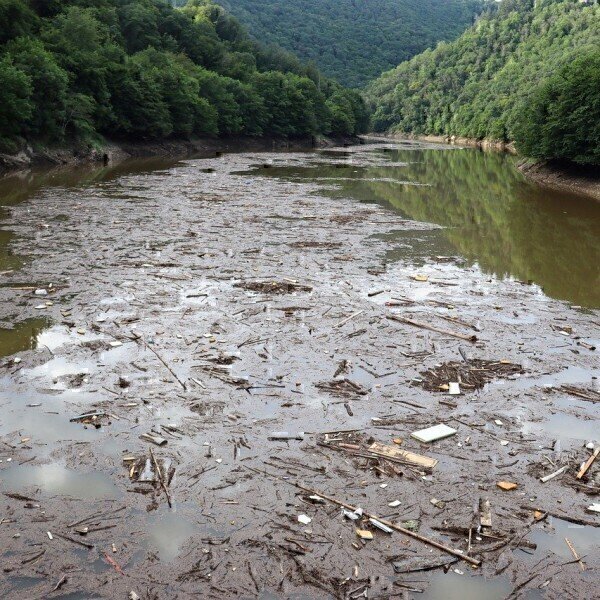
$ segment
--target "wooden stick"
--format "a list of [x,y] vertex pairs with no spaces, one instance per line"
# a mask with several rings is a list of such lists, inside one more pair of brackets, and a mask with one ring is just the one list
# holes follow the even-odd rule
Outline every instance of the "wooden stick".
[[[414,532],[397,525],[392,522],[369,513],[363,510],[363,513],[366,517],[374,519],[395,530],[424,543],[432,546],[436,548],[476,566],[480,565],[481,561],[465,555],[434,540],[429,539]],[[318,491],[313,490],[296,483],[294,486],[304,491],[320,497],[332,503],[345,508],[353,512],[357,510],[357,507],[327,496]]]
[[576,551],[573,545],[569,539],[565,537],[564,539],[572,553],[575,559],[579,564],[580,567],[582,571],[585,571],[585,565]]
[[75,544],[82,546],[88,549],[93,549],[95,546],[92,544],[78,540],[63,534],[54,532],[53,535],[68,541]]
[[393,315],[388,315],[387,318],[391,320],[421,328],[457,338],[465,341],[476,342],[478,338],[474,335],[467,335],[449,331],[417,321]]
[[581,468],[577,474],[575,479],[581,479],[587,472],[593,463],[600,453],[600,445],[593,453],[583,466]]
[[567,514],[561,512],[553,511],[542,508],[538,506],[520,505],[521,509],[532,512],[537,511],[561,520],[581,525],[593,527],[600,527],[600,523],[596,521],[578,518],[579,517],[573,517]]
[[364,310],[359,310],[335,325],[338,328],[342,326],[346,323],[363,313],[364,313]]
[[125,574],[119,564],[106,552],[104,552],[103,555],[104,557],[110,565],[112,565],[116,572],[122,575],[126,575]]
[[568,465],[562,467],[554,472],[544,477],[541,477],[540,480],[541,482],[545,483],[553,479],[564,472],[568,469]]
[[172,503],[170,495],[163,478],[161,470],[151,448],[150,450],[150,454],[152,458],[159,480],[160,484],[166,495],[169,507],[172,507]]
[[179,378],[171,368],[154,349],[145,342],[144,343],[147,349],[151,350],[155,355],[167,369],[175,379],[182,387],[185,390],[187,390],[185,383],[180,380]]

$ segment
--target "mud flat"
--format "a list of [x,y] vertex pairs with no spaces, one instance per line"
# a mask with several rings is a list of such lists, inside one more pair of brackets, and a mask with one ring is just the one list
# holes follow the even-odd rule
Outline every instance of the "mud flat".
[[[600,458],[577,478],[600,436],[600,402],[591,377],[598,376],[599,313],[547,297],[538,286],[492,276],[454,256],[389,261],[386,235],[403,233],[417,244],[440,227],[408,219],[375,204],[363,204],[332,195],[342,183],[334,178],[311,182],[269,175],[279,167],[357,169],[380,162],[386,144],[309,153],[236,154],[184,162],[75,186],[48,186],[12,207],[2,226],[11,231],[10,250],[22,259],[0,274],[0,320],[5,328],[0,363],[0,530],[3,598],[139,598],[592,598],[598,588],[600,516],[587,508],[599,502]],[[457,432],[440,440],[422,444],[410,434],[442,423]],[[422,536],[384,531],[386,522]],[[449,395],[451,379],[459,379],[460,395]],[[376,523],[348,506],[377,516]]]

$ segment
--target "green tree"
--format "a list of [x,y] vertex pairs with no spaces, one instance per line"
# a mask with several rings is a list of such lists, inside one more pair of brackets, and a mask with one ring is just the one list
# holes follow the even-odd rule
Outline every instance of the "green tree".
[[527,155],[535,158],[564,160],[586,164],[600,164],[600,51],[596,48],[581,55],[539,86],[529,100],[521,107],[522,115],[515,128],[515,140],[519,149]]
[[9,56],[0,57],[0,138],[7,138],[22,133],[23,127],[23,122],[31,118],[34,106],[31,100],[33,86],[30,77],[15,66]]
[[31,86],[31,101],[35,107],[29,119],[20,116],[30,134],[50,140],[60,138],[62,134],[68,95],[68,88],[69,80],[67,72],[58,65],[53,55],[45,49],[41,41],[28,37],[21,37],[10,42],[6,47],[6,51],[11,58],[14,65],[28,76]]
[[38,27],[38,17],[30,8],[27,2],[23,0],[0,0],[0,45],[14,38],[32,33]]
[[141,2],[130,2],[119,9],[119,18],[127,52],[131,54],[141,51],[148,47],[152,47],[157,48],[161,46],[161,38],[158,28],[158,10],[151,5]]

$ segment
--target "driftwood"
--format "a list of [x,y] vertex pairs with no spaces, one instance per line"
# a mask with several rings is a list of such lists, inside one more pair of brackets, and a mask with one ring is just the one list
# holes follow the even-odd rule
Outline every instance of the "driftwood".
[[171,497],[166,484],[164,478],[163,474],[151,448],[150,453],[159,482],[167,498],[168,505],[171,509],[172,503]]
[[478,338],[474,335],[468,335],[446,330],[421,322],[393,315],[388,315],[387,318],[394,321],[439,333],[460,339],[465,341],[476,342]]
[[151,351],[160,361],[171,374],[174,378],[182,387],[185,391],[187,389],[186,384],[180,380],[176,374],[160,355],[150,346],[145,342],[144,343],[145,347]]
[[587,472],[592,465],[595,460],[600,454],[600,445],[593,453],[590,457],[580,469],[576,476],[577,479],[581,479]]
[[[446,546],[436,541],[404,528],[394,523],[363,510],[362,514],[366,517],[377,521],[396,531],[440,550],[467,562],[477,567],[481,565],[481,561],[463,554],[457,550]],[[269,476],[277,480],[308,493],[312,495],[316,495],[325,500],[353,512],[357,511],[359,507],[356,507],[301,485],[298,483],[283,479],[266,471],[245,466],[245,468],[256,473]]]
[[[374,519],[394,530],[445,552],[469,563],[475,566],[480,566],[481,561],[465,555],[458,551],[442,544],[436,541],[404,528],[394,523],[363,510],[363,515],[370,519]],[[359,508],[328,496],[318,491],[307,488],[299,484],[295,483],[295,487],[313,495],[317,495],[325,500],[351,511],[354,512]]]

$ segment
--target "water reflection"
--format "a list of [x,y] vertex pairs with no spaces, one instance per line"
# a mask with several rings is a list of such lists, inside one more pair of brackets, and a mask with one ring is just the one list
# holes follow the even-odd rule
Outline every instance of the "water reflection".
[[88,499],[111,498],[120,498],[120,491],[108,476],[100,472],[80,473],[66,468],[58,464],[48,464],[50,465],[31,466],[27,465],[11,467],[2,471],[2,490],[16,491],[40,488],[44,493],[65,495]]
[[38,344],[38,338],[41,332],[49,326],[49,320],[40,318],[38,319],[30,319],[19,322],[11,329],[0,328],[0,357],[9,356],[23,351],[35,349]]
[[[509,276],[539,284],[549,296],[589,307],[600,307],[600,203],[569,193],[550,190],[527,182],[515,167],[513,157],[499,153],[485,153],[470,149],[400,149],[386,152],[370,151],[366,167],[362,160],[332,165],[315,163],[308,167],[277,167],[261,170],[261,175],[335,182],[337,189],[326,193],[342,198],[350,197],[366,203],[375,203],[394,209],[407,218],[439,224],[446,227],[437,239],[443,241],[436,253],[448,254],[449,246],[472,263],[478,263],[484,271],[503,277]],[[407,234],[398,231],[394,244],[401,245]],[[423,254],[431,257],[431,244],[426,244]]]

